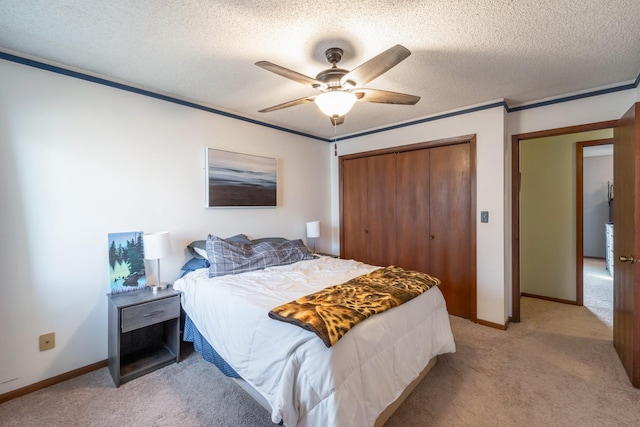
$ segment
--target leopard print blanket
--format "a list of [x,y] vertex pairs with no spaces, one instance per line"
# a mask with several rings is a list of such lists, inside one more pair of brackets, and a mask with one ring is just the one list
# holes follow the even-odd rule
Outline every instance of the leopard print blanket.
[[328,287],[320,291],[300,298],[272,309],[269,313],[269,317],[296,325],[317,334],[327,347],[331,347],[354,326],[368,317],[399,305],[425,292],[432,287],[440,284],[440,280],[424,273],[406,270],[398,267],[390,266],[352,279],[345,283]]

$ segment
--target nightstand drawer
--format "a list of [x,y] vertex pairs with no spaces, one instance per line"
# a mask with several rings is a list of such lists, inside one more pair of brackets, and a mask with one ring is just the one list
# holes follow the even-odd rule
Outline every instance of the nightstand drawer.
[[122,332],[124,333],[178,317],[180,316],[180,301],[179,297],[171,297],[160,300],[134,306],[122,309]]

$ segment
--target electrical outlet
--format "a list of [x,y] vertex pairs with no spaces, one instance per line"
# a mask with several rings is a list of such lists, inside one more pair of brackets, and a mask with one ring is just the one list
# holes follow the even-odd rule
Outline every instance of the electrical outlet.
[[39,337],[39,348],[41,352],[44,351],[52,349],[55,347],[55,334],[53,331],[52,333],[44,334]]

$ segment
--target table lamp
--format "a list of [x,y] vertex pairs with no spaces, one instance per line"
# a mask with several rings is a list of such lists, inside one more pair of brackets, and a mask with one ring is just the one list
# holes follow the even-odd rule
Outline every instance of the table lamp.
[[150,286],[153,291],[165,288],[160,279],[160,259],[171,254],[171,241],[169,232],[156,232],[156,233],[143,234],[144,254],[144,258],[150,260],[156,260],[157,270],[157,284]]
[[313,252],[315,255],[315,239],[320,237],[320,221],[313,221],[311,222],[307,222],[306,225],[306,232],[307,238],[313,239]]

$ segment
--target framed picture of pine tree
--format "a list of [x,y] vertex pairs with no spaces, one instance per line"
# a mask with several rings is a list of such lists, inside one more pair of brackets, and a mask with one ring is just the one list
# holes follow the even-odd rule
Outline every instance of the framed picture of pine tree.
[[108,237],[109,247],[108,251],[109,255],[109,277],[111,293],[114,294],[144,289],[146,285],[143,239],[143,232],[142,231],[132,232],[108,233]]

